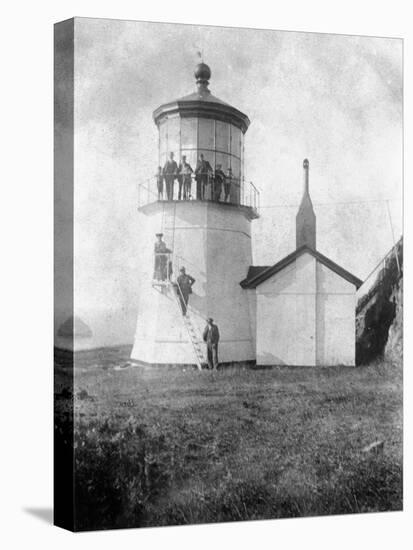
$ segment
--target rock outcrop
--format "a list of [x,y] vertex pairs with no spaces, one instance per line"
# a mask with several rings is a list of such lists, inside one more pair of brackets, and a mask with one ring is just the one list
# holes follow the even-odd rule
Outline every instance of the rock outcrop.
[[373,285],[366,294],[359,299],[356,312],[356,365],[366,364],[380,357],[384,357],[394,362],[402,362],[402,350],[403,328],[402,324],[403,312],[403,243],[402,238],[386,257]]

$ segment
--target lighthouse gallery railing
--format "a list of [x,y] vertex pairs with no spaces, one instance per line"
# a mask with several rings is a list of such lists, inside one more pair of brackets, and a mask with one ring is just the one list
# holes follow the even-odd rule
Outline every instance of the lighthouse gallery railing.
[[254,184],[250,181],[233,177],[226,179],[225,184],[219,184],[217,192],[217,185],[212,176],[205,185],[204,194],[202,198],[197,196],[197,183],[194,176],[191,174],[191,191],[185,199],[182,187],[180,195],[179,190],[179,182],[177,178],[174,183],[172,195],[168,200],[165,182],[164,181],[161,190],[158,186],[158,176],[156,175],[138,184],[138,207],[142,207],[148,204],[156,201],[171,200],[203,200],[242,206],[251,208],[255,215],[258,216],[260,209],[260,192]]

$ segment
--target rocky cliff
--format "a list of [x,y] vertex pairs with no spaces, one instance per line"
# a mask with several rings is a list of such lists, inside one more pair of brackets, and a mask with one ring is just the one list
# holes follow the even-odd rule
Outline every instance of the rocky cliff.
[[377,273],[375,281],[368,291],[359,298],[356,313],[356,363],[360,365],[369,363],[378,358],[383,357],[393,362],[401,362],[403,349],[402,344],[403,334],[403,243],[402,238],[386,257]]

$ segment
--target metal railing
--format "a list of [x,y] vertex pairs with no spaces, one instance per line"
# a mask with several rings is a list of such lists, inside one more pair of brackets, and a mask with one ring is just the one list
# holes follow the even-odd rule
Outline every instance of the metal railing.
[[203,200],[249,207],[258,217],[260,208],[260,192],[252,182],[229,175],[218,177],[210,173],[197,175],[191,174],[182,175],[178,174],[162,175],[155,175],[138,185],[138,208],[153,202],[179,200],[186,201]]

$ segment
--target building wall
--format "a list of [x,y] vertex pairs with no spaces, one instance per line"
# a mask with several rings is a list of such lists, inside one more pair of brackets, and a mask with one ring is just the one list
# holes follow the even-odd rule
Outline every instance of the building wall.
[[[303,254],[283,270],[256,288],[256,356],[258,365],[275,365],[325,366],[339,364],[354,365],[355,357],[355,287],[321,264],[311,254]],[[253,299],[250,293],[251,305]]]
[[247,294],[248,300],[248,305],[250,324],[250,328],[252,348],[253,349],[254,359],[256,359],[257,339],[257,297],[255,289],[247,289],[243,291]]
[[351,366],[355,366],[355,318],[356,298],[355,287],[350,283],[317,261],[317,324],[316,328],[317,344],[317,365],[324,366],[341,364]]
[[316,276],[317,262],[314,257],[309,254],[304,254],[296,259],[295,264],[296,288],[296,292],[294,297],[296,322],[294,339],[296,343],[295,362],[296,365],[314,365],[316,360]]
[[275,364],[298,365],[315,365],[315,286],[316,260],[309,254],[304,254],[286,268],[257,287],[257,364],[268,365]]
[[153,264],[153,249],[156,232],[163,231],[166,245],[174,251],[173,260],[174,279],[182,265],[196,280],[189,302],[189,314],[195,323],[200,339],[208,316],[213,317],[219,327],[221,335],[219,350],[220,362],[255,360],[248,296],[239,285],[239,281],[252,261],[250,227],[250,222],[239,208],[206,202],[183,201],[179,203],[155,203],[143,208],[143,213],[146,217],[144,241],[140,244],[139,256],[142,266],[139,288],[139,302],[135,340],[131,358],[151,363],[195,363],[194,353],[177,304],[171,291],[161,293],[158,288],[152,286]]

